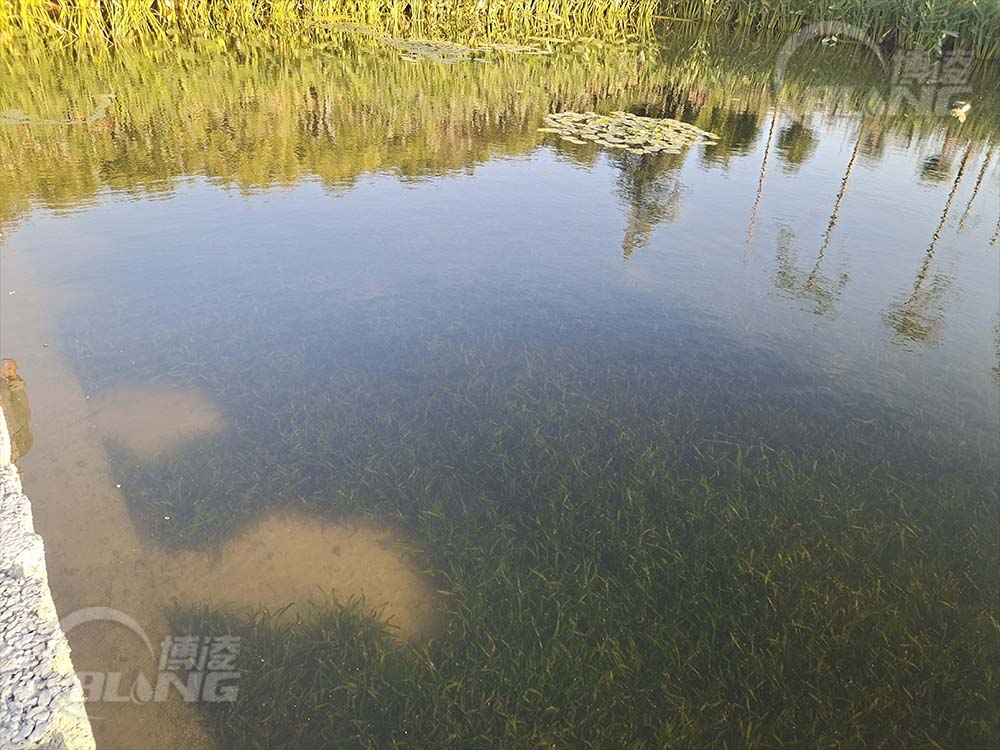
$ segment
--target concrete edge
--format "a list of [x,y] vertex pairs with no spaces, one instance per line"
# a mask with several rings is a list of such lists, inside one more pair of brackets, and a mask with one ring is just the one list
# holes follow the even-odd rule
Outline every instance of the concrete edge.
[[19,473],[11,462],[11,443],[5,417],[0,408],[0,747],[4,750],[95,750],[95,742],[85,708],[84,694],[70,658],[70,648],[61,627],[48,584],[43,541],[34,531],[30,503],[23,493]]

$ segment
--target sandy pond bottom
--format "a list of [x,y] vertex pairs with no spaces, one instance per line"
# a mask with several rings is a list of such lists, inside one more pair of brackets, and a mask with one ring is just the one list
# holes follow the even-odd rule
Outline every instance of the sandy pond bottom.
[[280,515],[264,520],[236,538],[225,542],[216,553],[186,552],[163,560],[160,567],[163,585],[179,602],[208,603],[234,608],[287,607],[284,617],[303,612],[311,601],[322,601],[332,593],[342,602],[353,596],[364,596],[367,604],[381,613],[403,638],[416,640],[432,634],[437,624],[432,591],[399,548],[401,542],[394,532],[358,523],[319,524],[303,517]]
[[188,389],[134,385],[100,393],[91,402],[91,413],[94,424],[105,438],[121,443],[138,459],[144,461],[152,460],[171,451],[193,437],[221,432],[225,426],[224,416],[207,395],[196,389]]
[[[283,610],[284,619],[306,611],[312,602],[360,597],[394,627],[400,638],[418,640],[432,633],[437,624],[433,592],[400,550],[399,539],[392,531],[359,523],[317,524],[303,517],[284,515],[265,519],[213,550],[171,554],[159,549],[144,549],[136,556],[123,549],[118,566],[110,570],[109,595],[96,599],[130,615],[144,628],[155,647],[166,636],[165,613],[170,606],[209,603],[215,608]],[[213,744],[200,728],[195,711],[175,701],[166,705],[98,704],[90,708],[99,718],[94,725],[100,748],[133,747],[135,736],[151,736],[143,748],[208,748]],[[155,661],[136,638],[117,626],[95,622],[70,634],[79,671],[121,671],[127,675],[121,685],[130,686],[137,671],[149,676],[156,671]],[[108,572],[91,571],[97,576]]]
[[[394,627],[401,638],[416,640],[431,634],[437,625],[433,591],[402,550],[397,532],[357,520],[323,524],[302,516],[284,514],[266,518],[215,548],[173,553],[140,539],[132,526],[118,488],[111,484],[110,471],[97,434],[124,443],[138,456],[150,459],[192,437],[223,429],[221,415],[201,393],[130,390],[91,399],[94,430],[81,423],[90,436],[64,434],[57,439],[68,449],[90,454],[59,496],[41,492],[47,505],[63,502],[69,497],[85,497],[96,509],[100,528],[81,527],[81,511],[48,517],[42,530],[47,540],[59,543],[54,585],[75,592],[72,607],[108,606],[122,611],[141,624],[155,646],[166,636],[166,611],[170,606],[208,604],[220,608],[284,610],[283,617],[293,617],[317,601],[360,597]],[[95,730],[101,748],[130,747],[136,736],[149,737],[144,748],[211,747],[211,741],[201,730],[194,710],[176,700],[166,705],[97,704]],[[123,671],[122,685],[133,685],[133,675],[155,673],[155,660],[139,640],[118,626],[93,622],[69,634],[79,671]],[[87,538],[98,538],[102,551],[98,554],[72,555]]]
[[[400,551],[401,541],[395,531],[355,520],[324,524],[300,515],[285,513],[259,521],[236,538],[226,540],[217,548],[172,552],[156,549],[147,551],[163,600],[187,604],[210,603],[231,608],[285,608],[284,616],[295,616],[311,601],[324,600],[332,594],[342,600],[360,595],[408,640],[429,634],[435,623],[429,588]],[[187,440],[224,431],[225,417],[208,395],[197,389],[131,386],[101,393],[90,400],[93,422],[103,439],[121,443],[140,461],[155,460],[181,446]]]
[[[419,639],[437,627],[434,592],[402,550],[397,532],[358,521],[329,524],[290,514],[265,518],[215,549],[170,553],[136,532],[113,477],[103,441],[111,439],[127,446],[141,460],[151,460],[193,438],[223,431],[226,421],[206,393],[139,386],[89,395],[63,359],[57,345],[41,348],[36,342],[56,339],[29,272],[23,267],[9,272],[25,303],[4,317],[4,345],[23,353],[18,362],[28,387],[34,423],[58,427],[36,436],[34,448],[22,463],[27,494],[32,498],[36,529],[44,537],[53,595],[61,618],[87,607],[109,607],[126,614],[144,630],[155,649],[168,634],[166,612],[173,605],[208,603],[215,606],[279,609],[291,604],[284,616],[291,617],[314,600],[360,597],[394,626],[402,639]],[[89,707],[100,750],[134,750],[137,736],[145,750],[196,750],[213,747],[194,707],[175,698],[166,703],[100,702]],[[150,653],[140,638],[114,623],[89,622],[67,632],[77,672],[121,673],[120,686],[133,686],[137,674],[156,675],[159,653]]]

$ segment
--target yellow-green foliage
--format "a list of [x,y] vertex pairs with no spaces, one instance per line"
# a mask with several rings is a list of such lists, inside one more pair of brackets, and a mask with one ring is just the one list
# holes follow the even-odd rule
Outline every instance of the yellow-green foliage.
[[659,14],[722,24],[735,24],[743,27],[772,32],[794,33],[801,25],[834,22],[850,24],[878,39],[884,38],[890,43],[933,50],[952,45],[957,48],[972,51],[979,57],[995,57],[1000,55],[1000,0],[851,0],[847,2],[833,2],[827,0],[661,0]]
[[0,42],[18,36],[73,41],[120,41],[134,36],[248,35],[267,29],[287,30],[314,23],[347,21],[421,33],[457,25],[494,30],[499,27],[554,32],[618,29],[657,18],[738,26],[759,31],[788,33],[807,23],[844,22],[899,44],[935,49],[953,45],[987,58],[1000,55],[1000,0],[873,0],[869,2],[831,3],[827,0],[544,0],[3,0],[0,4]]
[[[107,93],[116,96],[106,119],[74,124],[0,124],[0,221],[13,219],[34,201],[53,208],[87,199],[105,189],[137,191],[167,190],[184,177],[198,174],[246,190],[289,185],[310,177],[334,188],[348,185],[361,175],[387,170],[411,179],[470,168],[495,156],[526,154],[545,140],[536,130],[554,110],[624,109],[683,119],[722,136],[710,159],[724,166],[735,152],[726,112],[751,113],[757,129],[765,128],[774,102],[770,69],[776,51],[770,46],[735,48],[730,39],[677,39],[665,54],[654,39],[615,44],[592,40],[552,45],[557,54],[542,56],[493,54],[488,64],[412,62],[370,35],[335,33],[310,37],[307,44],[205,41],[194,46],[167,45],[159,49],[99,51],[85,61],[70,51],[54,54],[9,51],[0,61],[0,113],[14,110],[44,121],[86,121]],[[781,109],[791,114],[837,118],[845,111],[861,112],[880,66],[851,68],[845,74],[856,86],[827,99],[830,109],[816,113],[815,61],[791,67],[781,92]],[[914,114],[908,117],[866,116],[873,156],[893,142],[932,139],[941,134],[941,118]],[[996,141],[995,91],[964,124],[948,117],[951,140]],[[571,159],[595,160],[597,147],[573,149]],[[817,52],[834,58],[840,51],[817,47]],[[685,107],[694,99],[700,103],[694,113]]]
[[429,0],[201,0],[5,0],[0,6],[0,41],[3,36],[58,37],[74,40],[120,40],[132,36],[161,36],[218,34],[251,34],[266,28],[285,28],[313,23],[348,21],[398,28],[440,27],[458,23],[486,28],[493,25],[553,30],[586,27],[596,29],[619,27],[641,20],[648,20],[654,15],[657,0]]

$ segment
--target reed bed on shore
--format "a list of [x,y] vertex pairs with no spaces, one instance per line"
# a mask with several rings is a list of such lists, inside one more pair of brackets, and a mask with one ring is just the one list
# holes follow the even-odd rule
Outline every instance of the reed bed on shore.
[[467,29],[544,33],[598,33],[649,24],[658,19],[670,22],[697,22],[739,27],[756,32],[787,34],[806,24],[837,22],[851,25],[876,38],[900,45],[936,50],[953,46],[984,58],[1000,56],[1000,0],[932,0],[877,0],[873,2],[831,5],[824,0],[777,0],[768,4],[746,0],[496,0],[487,3],[471,0],[271,0],[262,3],[249,0],[8,0],[0,6],[0,41],[17,36],[99,42],[120,42],[134,37],[252,36],[266,29],[293,34],[304,25],[347,22],[365,24],[396,32]]
[[487,3],[468,0],[272,0],[263,3],[249,0],[9,0],[0,7],[0,35],[25,35],[31,37],[66,37],[74,40],[121,41],[134,37],[170,37],[180,35],[252,35],[265,29],[292,32],[306,25],[349,22],[393,30],[423,30],[459,27],[480,29],[502,27],[513,30],[556,31],[588,29],[592,32],[613,30],[652,20],[658,0],[504,0]]
[[890,44],[939,51],[945,46],[973,52],[977,57],[994,58],[1000,55],[1000,1],[996,0],[873,0],[866,2],[832,3],[822,0],[773,0],[769,3],[750,0],[661,0],[657,13],[661,16],[736,26],[764,32],[787,34],[796,31],[804,24],[838,23],[851,25],[877,40],[887,40]]

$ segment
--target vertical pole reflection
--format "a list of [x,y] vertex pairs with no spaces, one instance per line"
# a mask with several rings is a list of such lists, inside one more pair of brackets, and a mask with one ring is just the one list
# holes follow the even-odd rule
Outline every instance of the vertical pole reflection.
[[818,269],[823,257],[830,243],[833,231],[838,220],[839,211],[847,190],[848,185],[865,132],[865,122],[863,118],[859,124],[857,136],[846,170],[841,182],[841,186],[838,192],[819,253],[814,274]]
[[779,112],[779,104],[776,99],[772,113],[766,145],[761,167],[757,191],[747,232],[746,246],[749,247],[752,241],[753,231],[757,216],[765,180],[766,172],[776,124],[776,120]]
[[990,164],[992,156],[991,144],[988,144],[984,157],[982,166],[979,173],[971,195],[964,211],[959,221],[958,230],[960,232],[964,230],[965,224],[967,219],[970,214],[973,203],[977,196]]

